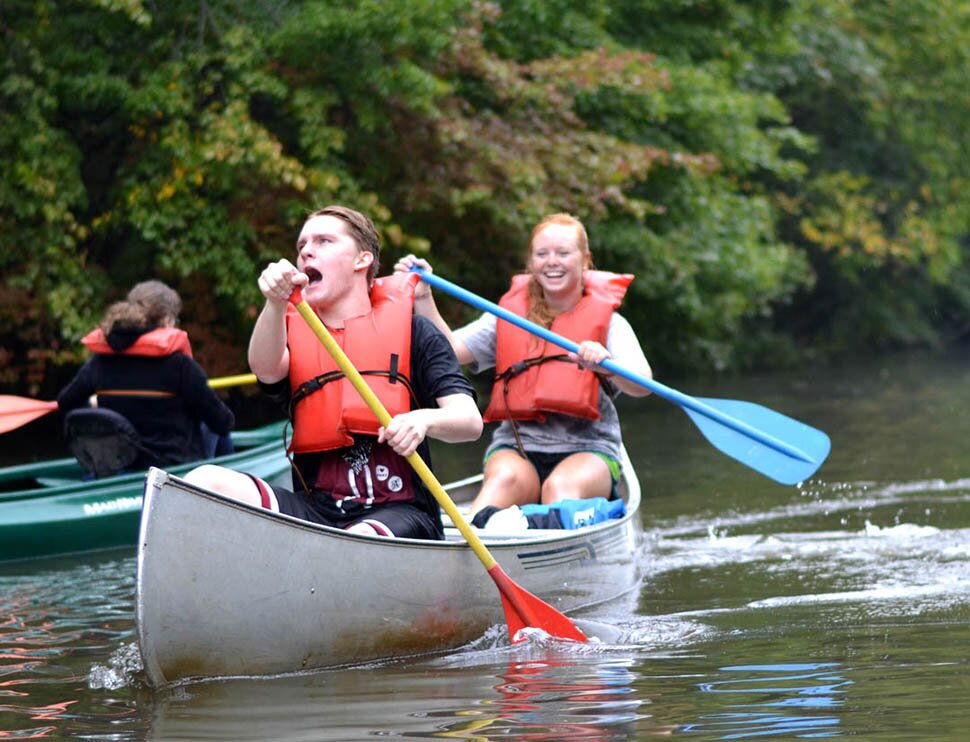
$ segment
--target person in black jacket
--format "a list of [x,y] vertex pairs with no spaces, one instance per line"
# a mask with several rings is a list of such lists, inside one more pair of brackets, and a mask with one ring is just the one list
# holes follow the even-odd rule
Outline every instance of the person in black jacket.
[[209,387],[204,371],[192,357],[187,333],[175,327],[182,304],[179,295],[164,283],[153,279],[133,286],[126,300],[110,305],[98,327],[81,340],[94,353],[57,397],[59,409],[64,413],[89,405],[118,412],[132,424],[140,440],[141,455],[128,469],[146,468],[151,465],[163,467],[199,460],[213,452],[206,447],[206,437],[213,434],[227,440],[234,423],[233,413]]

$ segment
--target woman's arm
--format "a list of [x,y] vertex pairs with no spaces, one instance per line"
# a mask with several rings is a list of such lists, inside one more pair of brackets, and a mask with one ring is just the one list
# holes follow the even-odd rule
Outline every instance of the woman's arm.
[[59,393],[57,397],[58,409],[63,413],[79,407],[86,406],[96,390],[91,375],[92,359],[89,359],[78,371],[70,382]]
[[[440,313],[436,305],[430,286],[422,280],[415,289],[414,312],[429,319],[445,336],[451,345],[460,364],[464,365],[471,363],[474,359],[471,353],[463,341],[454,334]],[[395,272],[409,272],[412,266],[416,265],[429,273],[433,272],[429,263],[412,255],[408,255],[398,261],[395,266]]]

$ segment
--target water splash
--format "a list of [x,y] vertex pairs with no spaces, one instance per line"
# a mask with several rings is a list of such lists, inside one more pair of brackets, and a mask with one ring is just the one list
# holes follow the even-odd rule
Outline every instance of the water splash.
[[135,676],[144,669],[141,655],[137,643],[133,642],[120,646],[110,657],[107,665],[93,665],[88,674],[87,681],[89,689],[99,689],[116,690],[133,685]]
[[933,535],[940,533],[940,529],[930,526],[920,526],[915,524],[905,523],[889,527],[881,527],[872,523],[868,518],[865,522],[864,532],[867,537],[898,538],[920,538]]

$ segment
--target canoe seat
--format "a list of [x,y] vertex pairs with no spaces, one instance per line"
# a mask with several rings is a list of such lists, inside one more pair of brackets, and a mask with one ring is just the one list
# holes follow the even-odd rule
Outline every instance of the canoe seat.
[[64,433],[68,448],[84,469],[98,478],[116,475],[125,471],[134,464],[141,454],[147,453],[133,424],[120,413],[104,408],[79,408],[69,412],[65,417]]

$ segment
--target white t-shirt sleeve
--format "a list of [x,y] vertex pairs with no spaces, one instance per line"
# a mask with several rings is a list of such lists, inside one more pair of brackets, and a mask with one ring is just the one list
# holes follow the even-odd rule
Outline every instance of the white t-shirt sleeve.
[[496,354],[496,326],[497,318],[493,315],[486,312],[470,323],[454,331],[454,336],[462,341],[475,360],[467,366],[475,374],[495,366]]
[[606,347],[612,357],[613,362],[634,374],[648,377],[650,373],[650,367],[648,362],[632,327],[627,320],[618,313],[614,312],[609,325]]

